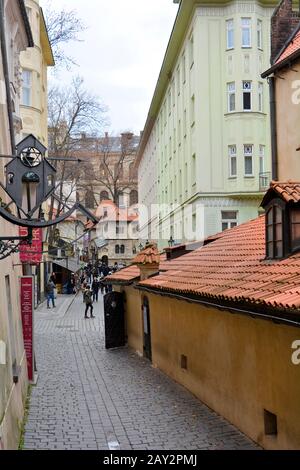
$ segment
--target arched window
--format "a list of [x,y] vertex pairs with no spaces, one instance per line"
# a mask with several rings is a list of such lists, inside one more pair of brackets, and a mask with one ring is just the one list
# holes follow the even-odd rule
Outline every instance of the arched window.
[[115,253],[118,254],[120,253],[120,247],[121,246],[117,245],[115,247]]
[[120,250],[121,254],[124,254],[125,252],[125,245],[121,245]]
[[277,258],[283,258],[283,212],[282,208],[278,205],[274,203],[269,209],[266,214],[266,239],[267,257],[272,259]]
[[133,189],[130,193],[130,204],[131,206],[137,204],[138,202],[138,191],[134,190]]
[[100,196],[100,202],[104,200],[108,200],[109,199],[109,195],[107,191],[101,191]]
[[85,206],[88,208],[94,208],[95,206],[95,200],[94,196],[93,191],[89,190],[86,192],[85,199]]

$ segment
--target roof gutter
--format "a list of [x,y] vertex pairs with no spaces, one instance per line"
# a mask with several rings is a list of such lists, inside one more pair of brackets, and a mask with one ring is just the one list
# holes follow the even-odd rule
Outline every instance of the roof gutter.
[[277,315],[266,313],[266,314],[259,312],[255,310],[249,310],[245,308],[239,308],[224,304],[215,302],[211,302],[206,300],[200,299],[195,296],[189,296],[167,292],[153,288],[149,288],[141,285],[138,285],[134,287],[139,290],[145,291],[153,294],[165,296],[177,299],[177,300],[184,301],[197,304],[202,305],[208,308],[214,308],[222,311],[226,310],[234,314],[234,313],[249,316],[263,320],[271,321],[289,326],[294,327],[300,328],[300,315],[298,320],[291,320],[288,316],[284,317]]
[[286,67],[288,67],[292,65],[290,64],[299,58],[300,58],[300,49],[299,49],[285,59],[278,63],[276,63],[270,68],[266,71],[261,74],[262,79],[263,78],[267,78],[272,74]]

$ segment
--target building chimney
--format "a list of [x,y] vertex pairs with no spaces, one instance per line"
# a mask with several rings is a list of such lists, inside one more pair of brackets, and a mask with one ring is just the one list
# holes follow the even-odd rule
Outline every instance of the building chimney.
[[151,276],[159,273],[160,255],[156,244],[152,243],[148,243],[142,251],[134,258],[133,263],[137,265],[140,269],[140,280],[142,281],[147,279]]
[[293,10],[293,0],[282,0],[274,12],[271,19],[271,64],[273,65],[278,55],[293,32],[299,24],[300,18],[299,12]]

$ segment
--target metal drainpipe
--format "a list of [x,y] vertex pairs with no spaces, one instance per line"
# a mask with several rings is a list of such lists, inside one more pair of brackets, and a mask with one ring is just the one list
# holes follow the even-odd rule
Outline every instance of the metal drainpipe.
[[271,136],[272,158],[272,180],[278,180],[278,158],[277,135],[277,128],[276,107],[275,84],[275,76],[269,78],[270,98],[270,102],[271,124]]
[[12,104],[10,90],[10,85],[9,72],[7,52],[6,43],[5,31],[4,10],[4,0],[0,0],[0,32],[1,48],[3,68],[6,91],[7,108],[10,133],[11,151],[13,156],[15,153],[15,146],[16,148],[14,129]]

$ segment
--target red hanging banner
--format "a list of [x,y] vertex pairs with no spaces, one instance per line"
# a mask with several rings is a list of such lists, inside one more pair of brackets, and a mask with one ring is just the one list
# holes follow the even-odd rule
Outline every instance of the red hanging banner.
[[[27,243],[23,243],[19,246],[20,260],[22,263],[39,264],[42,260],[43,237],[42,228],[37,228],[32,230],[32,244]],[[28,236],[28,229],[25,227],[19,227],[19,235],[23,237]]]
[[33,382],[34,379],[34,347],[33,312],[34,308],[33,301],[33,289],[34,287],[33,276],[23,276],[20,278],[21,306],[21,313],[23,329],[24,348],[26,353],[28,370],[28,379]]

